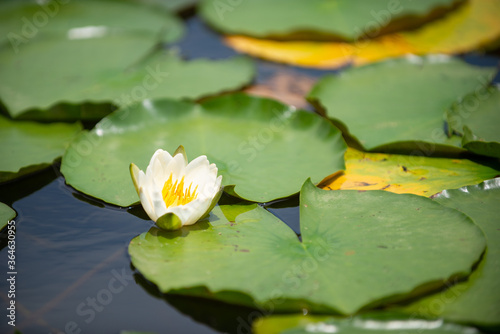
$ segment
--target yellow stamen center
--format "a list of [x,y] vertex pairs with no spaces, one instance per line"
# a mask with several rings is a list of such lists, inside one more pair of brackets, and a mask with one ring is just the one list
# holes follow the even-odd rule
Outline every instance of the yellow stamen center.
[[195,187],[193,191],[191,191],[192,183],[190,184],[188,188],[184,189],[184,181],[185,177],[183,176],[179,183],[178,179],[173,183],[173,176],[171,172],[169,179],[166,181],[162,190],[162,196],[167,208],[173,206],[184,205],[196,199],[197,195],[196,191],[197,191],[198,186]]

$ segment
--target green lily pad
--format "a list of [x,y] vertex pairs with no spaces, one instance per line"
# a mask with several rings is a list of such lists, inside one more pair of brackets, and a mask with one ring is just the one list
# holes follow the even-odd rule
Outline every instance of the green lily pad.
[[405,309],[408,313],[429,316],[438,316],[453,321],[484,326],[500,326],[500,283],[499,279],[500,275],[500,221],[498,211],[498,205],[500,201],[500,177],[475,186],[470,186],[454,190],[446,190],[434,199],[443,205],[460,210],[470,216],[486,235],[487,243],[487,250],[482,261],[467,281],[453,286],[447,290],[416,302]]
[[497,130],[500,123],[500,92],[499,87],[491,87],[488,89],[479,90],[469,95],[462,101],[453,105],[448,112],[447,119],[450,126],[450,130],[457,132],[463,136],[461,144],[465,148],[475,153],[488,156],[500,158],[500,131]]
[[227,191],[234,185],[233,193],[242,198],[253,201],[265,202],[297,193],[305,179],[311,177],[314,182],[320,182],[325,176],[344,168],[343,156],[346,146],[339,131],[327,121],[317,115],[303,111],[298,111],[276,101],[239,94],[213,98],[199,105],[173,100],[147,100],[142,103],[122,109],[104,119],[89,133],[84,133],[72,144],[63,157],[61,170],[68,184],[85,193],[116,205],[125,206],[137,203],[139,199],[130,178],[128,165],[133,162],[144,171],[154,152],[160,148],[172,153],[180,145],[184,146],[190,160],[205,154],[211,162],[217,165]]
[[476,329],[455,324],[443,322],[442,320],[431,320],[416,318],[410,318],[401,315],[388,313],[372,313],[370,314],[360,315],[347,319],[323,316],[304,316],[300,315],[274,316],[262,318],[256,321],[253,326],[254,334],[298,334],[319,333],[360,334],[364,333],[371,334],[387,333],[402,334],[421,333],[444,334],[473,334],[480,333]]
[[326,109],[327,116],[342,124],[349,132],[365,149],[373,151],[399,152],[426,155],[430,155],[444,151],[460,153],[460,149],[451,146],[461,139],[455,136],[449,139],[445,131],[445,112],[449,106],[472,91],[487,86],[496,70],[492,68],[482,68],[466,64],[460,60],[443,56],[430,56],[425,58],[415,57],[401,58],[357,68],[350,68],[338,75],[325,77],[318,82],[309,94],[308,99],[313,103]]
[[2,230],[8,223],[11,220],[16,216],[16,212],[11,208],[5,204],[0,202],[0,230]]
[[[0,62],[11,64],[0,68],[0,98],[11,116],[16,118],[53,120],[100,119],[113,110],[112,105],[121,106],[148,98],[161,97],[194,99],[241,87],[251,81],[254,73],[253,63],[247,58],[241,57],[221,61],[199,60],[184,63],[177,55],[158,50],[141,61],[137,61],[145,51],[148,43],[140,33],[133,36],[123,35],[116,35],[100,38],[71,40],[51,39],[30,43],[19,55],[7,50],[0,50]],[[52,65],[57,58],[57,66]]]
[[199,6],[201,15],[209,24],[226,33],[248,35],[263,38],[296,38],[319,39],[339,39],[354,40],[364,37],[374,37],[381,34],[403,29],[413,28],[420,25],[428,20],[442,15],[462,1],[446,0],[433,0],[421,1],[403,0],[399,1],[381,0],[332,0],[275,0],[271,1],[261,0],[246,1],[242,0],[202,0]]
[[80,123],[69,124],[63,123],[43,124],[32,122],[22,121],[12,121],[0,115],[0,154],[3,158],[0,162],[0,182],[5,182],[48,167],[58,158],[62,155],[69,144],[82,129]]
[[[44,2],[26,1],[4,1],[0,6],[0,20],[2,24],[0,28],[0,44],[11,52],[18,54],[23,51],[34,39],[48,36],[62,38],[88,38],[106,35],[124,35],[131,38],[130,43],[136,46],[137,52],[144,53],[158,41],[173,42],[183,35],[183,26],[180,20],[167,11],[154,10],[148,7],[122,1],[73,1],[48,1]],[[65,58],[61,55],[52,65],[59,65],[59,60]],[[142,36],[142,42],[133,37],[138,34]],[[131,46],[130,51],[135,47]]]
[[178,55],[153,48],[157,43],[174,41],[182,35],[183,27],[179,20],[164,10],[154,10],[141,5],[116,1],[75,1],[64,5],[53,1],[50,5],[40,5],[33,3],[7,3],[1,12],[5,19],[3,27],[6,37],[11,32],[23,35],[25,18],[36,20],[38,14],[48,15],[49,8],[58,12],[46,27],[34,28],[38,33],[19,44],[0,48],[0,62],[11,65],[0,67],[0,100],[12,118],[50,121],[59,120],[99,120],[117,107],[148,98],[161,97],[195,99],[238,88],[249,83],[254,75],[253,64],[247,58],[238,58],[215,62],[206,60],[183,62]]
[[290,228],[260,207],[248,205],[216,207],[208,219],[174,233],[164,232],[154,227],[131,241],[129,251],[133,265],[163,292],[215,298],[226,302],[256,307],[271,311],[301,311],[305,308],[317,312],[337,312],[350,315],[363,307],[373,307],[394,300],[404,299],[440,285],[443,279],[467,275],[484,250],[485,242],[482,232],[467,216],[455,210],[442,206],[430,199],[414,195],[399,195],[382,191],[327,191],[318,189],[308,179],[302,188],[300,197],[301,243]]

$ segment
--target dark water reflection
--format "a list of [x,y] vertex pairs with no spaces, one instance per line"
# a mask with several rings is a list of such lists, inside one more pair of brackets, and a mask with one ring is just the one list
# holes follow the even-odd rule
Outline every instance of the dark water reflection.
[[[57,333],[67,328],[78,327],[85,333],[116,333],[124,329],[139,329],[162,333],[167,328],[175,333],[214,333],[211,329],[193,321],[163,301],[152,298],[135,282],[126,249],[131,239],[149,228],[151,224],[130,214],[125,210],[112,207],[98,207],[76,199],[61,177],[36,192],[14,203],[14,208],[20,214],[16,220],[18,231],[16,239],[17,275],[16,288],[17,315],[16,322],[23,333]],[[0,324],[0,332],[8,334],[9,326],[3,320]],[[1,261],[2,272],[7,272],[6,261]],[[2,279],[1,290],[7,291]]]

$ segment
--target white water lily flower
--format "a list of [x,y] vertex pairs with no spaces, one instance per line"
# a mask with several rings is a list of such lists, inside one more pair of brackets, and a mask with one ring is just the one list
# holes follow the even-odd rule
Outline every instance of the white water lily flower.
[[161,228],[167,230],[173,230],[178,229],[185,225],[192,225],[209,213],[216,204],[222,192],[221,182],[223,176],[217,176],[218,170],[215,164],[210,164],[206,156],[202,155],[193,160],[188,164],[187,156],[183,147],[180,145],[172,157],[166,150],[158,149],[153,155],[145,173],[132,163],[130,167],[131,176],[142,205],[149,217]]

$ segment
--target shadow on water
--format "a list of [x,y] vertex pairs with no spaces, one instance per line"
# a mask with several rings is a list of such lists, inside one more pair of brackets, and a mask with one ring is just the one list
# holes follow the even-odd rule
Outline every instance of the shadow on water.
[[286,199],[277,200],[272,202],[266,203],[263,207],[286,224],[296,233],[300,240],[302,240],[301,237],[299,211],[299,195],[297,194],[293,196]]
[[15,202],[37,191],[55,180],[58,176],[55,167],[51,166],[35,173],[24,176],[19,179],[13,180],[7,183],[0,185],[0,201],[10,206]]
[[[157,286],[147,280],[139,273],[136,270],[133,275],[135,282],[139,285],[150,295],[156,298],[164,301],[175,308],[182,313],[187,315],[197,322],[205,324],[219,332],[239,334],[251,334],[251,323],[256,320],[261,313],[256,309],[240,306],[228,304],[222,302],[201,298],[171,294],[164,294],[159,291]],[[132,263],[130,268],[134,270]]]

